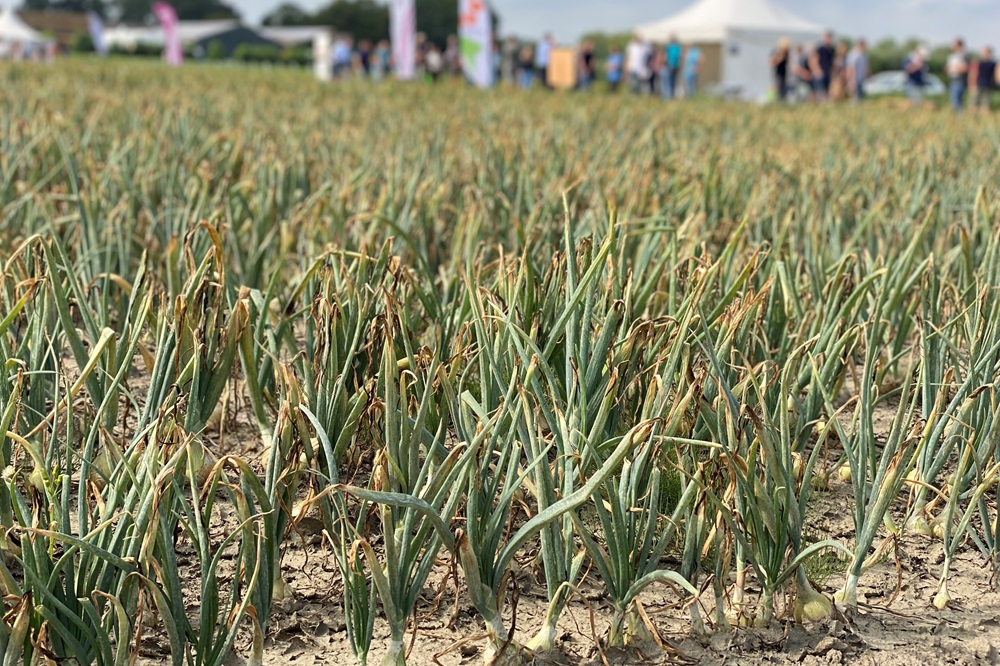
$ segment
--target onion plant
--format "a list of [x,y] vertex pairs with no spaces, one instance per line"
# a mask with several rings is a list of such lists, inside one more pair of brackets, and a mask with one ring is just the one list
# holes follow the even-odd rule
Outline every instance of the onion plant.
[[[416,359],[408,358],[411,370],[400,372],[391,337],[384,348],[382,369],[384,450],[377,457],[372,478],[373,490],[377,493],[389,493],[396,497],[410,497],[422,507],[383,503],[378,514],[384,537],[384,554],[379,558],[369,540],[359,535],[358,544],[365,558],[389,625],[390,639],[382,663],[386,666],[406,664],[403,641],[407,620],[413,615],[417,601],[432,570],[441,544],[441,534],[423,511],[428,506],[436,512],[437,520],[447,524],[451,522],[463,497],[459,480],[468,475],[468,467],[477,459],[475,446],[456,446],[443,457],[447,420],[442,420],[436,428],[431,445],[425,444],[424,429],[431,402],[436,399],[436,379],[448,383],[436,361],[424,371],[428,380],[419,394],[415,394]],[[353,488],[345,491],[370,501],[376,501],[380,494],[366,494],[363,489]],[[410,413],[411,398],[416,404],[415,414]]]
[[[644,635],[635,603],[639,595],[649,586],[661,582],[673,583],[695,595],[698,591],[678,572],[662,568],[662,558],[674,543],[683,518],[694,504],[699,494],[698,483],[678,481],[683,490],[679,496],[671,498],[667,491],[668,477],[678,475],[678,471],[667,468],[664,461],[672,453],[664,449],[670,438],[665,434],[675,430],[693,393],[669,395],[660,382],[654,381],[644,405],[644,416],[661,413],[663,422],[657,422],[649,436],[624,463],[620,474],[609,477],[592,499],[592,507],[601,528],[602,545],[587,527],[585,517],[578,512],[572,514],[577,531],[607,590],[614,609],[608,639],[609,647],[626,647],[636,635]],[[678,447],[692,444],[675,440]],[[674,404],[666,404],[672,397]]]
[[[870,344],[875,333],[870,332],[868,353],[861,380],[861,391],[851,424],[851,435],[846,434],[838,419],[831,397],[821,384],[829,416],[829,420],[843,445],[851,475],[854,505],[852,513],[856,534],[846,581],[843,588],[835,595],[835,602],[850,609],[857,607],[857,586],[868,560],[869,553],[880,526],[888,517],[890,508],[898,497],[908,475],[916,464],[926,433],[917,428],[918,391],[910,391],[914,384],[923,381],[922,369],[915,380],[908,374],[901,390],[902,396],[884,443],[878,442],[874,428],[874,409],[877,393],[873,386],[878,346]],[[880,325],[871,324],[872,331]]]

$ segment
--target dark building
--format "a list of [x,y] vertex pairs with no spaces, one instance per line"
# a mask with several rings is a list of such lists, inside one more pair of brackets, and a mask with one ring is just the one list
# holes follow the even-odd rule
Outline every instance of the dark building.
[[203,57],[207,55],[220,56],[224,58],[231,58],[240,46],[266,46],[281,49],[280,44],[267,38],[250,28],[240,25],[236,25],[227,29],[200,38],[188,44],[189,49],[198,57]]

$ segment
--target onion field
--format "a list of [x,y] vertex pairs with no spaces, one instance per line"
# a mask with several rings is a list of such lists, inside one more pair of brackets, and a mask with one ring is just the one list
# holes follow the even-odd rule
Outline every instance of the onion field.
[[1000,648],[998,477],[1000,473],[1000,124],[882,102],[864,106],[787,109],[708,101],[671,104],[622,96],[477,91],[460,86],[320,84],[298,71],[71,60],[51,66],[0,67],[0,579],[2,664],[369,664],[719,663],[736,649],[738,663],[844,663],[986,663]]

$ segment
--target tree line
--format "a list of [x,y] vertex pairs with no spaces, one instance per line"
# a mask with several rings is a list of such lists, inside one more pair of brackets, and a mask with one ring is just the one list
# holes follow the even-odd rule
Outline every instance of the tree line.
[[[26,10],[43,11],[94,12],[103,18],[114,21],[144,23],[152,17],[152,6],[155,0],[23,0],[22,8]],[[223,0],[169,0],[176,10],[181,20],[203,20],[240,18],[234,7]]]
[[[309,25],[330,26],[339,32],[349,34],[360,40],[364,39],[375,41],[389,38],[389,10],[386,3],[375,0],[335,0],[315,11],[309,11],[291,1],[280,4],[264,18],[264,24],[271,26],[298,26]],[[107,20],[142,23],[151,20],[153,0],[23,0],[23,8],[30,10],[52,10],[76,12],[95,12]],[[458,20],[457,0],[416,0],[417,14],[417,29],[426,34],[430,41],[443,46],[449,35],[456,33]],[[169,0],[176,10],[180,20],[239,19],[240,15],[235,7],[224,0]],[[498,17],[494,12],[494,26],[498,27]]]
[[[276,26],[328,25],[343,33],[352,35],[356,40],[376,41],[389,38],[389,9],[387,4],[374,0],[336,0],[314,12],[307,11],[293,2],[286,2],[278,6],[264,18],[264,25]],[[443,46],[449,36],[456,33],[458,21],[458,0],[416,0],[417,30],[425,34],[430,42]],[[499,16],[493,11],[494,31],[499,30]]]

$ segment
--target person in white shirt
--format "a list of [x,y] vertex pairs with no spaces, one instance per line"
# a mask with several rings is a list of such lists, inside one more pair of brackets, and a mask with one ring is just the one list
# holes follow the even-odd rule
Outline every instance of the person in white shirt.
[[550,84],[548,78],[548,68],[551,56],[551,51],[555,44],[554,36],[550,33],[545,35],[542,41],[538,43],[535,53],[535,60],[534,64],[536,72],[541,78],[542,85],[546,88],[550,88]]
[[956,39],[953,45],[952,52],[948,57],[946,64],[946,71],[949,81],[949,98],[954,111],[960,112],[964,105],[964,99],[967,91],[969,66],[965,51],[964,40]]
[[629,86],[633,93],[640,94],[644,88],[643,83],[649,79],[650,45],[636,33],[627,46],[625,56],[625,70],[629,80]]
[[865,91],[864,86],[866,81],[870,75],[870,62],[868,53],[866,40],[860,38],[849,54],[847,60],[847,74],[849,90],[856,101],[862,101],[865,97]]

